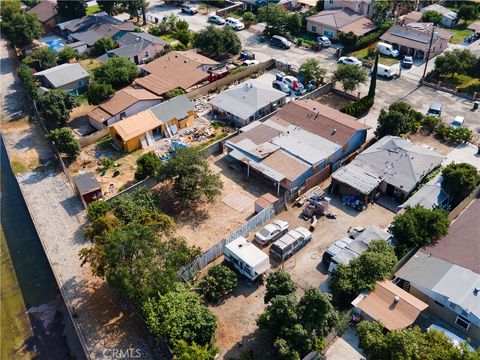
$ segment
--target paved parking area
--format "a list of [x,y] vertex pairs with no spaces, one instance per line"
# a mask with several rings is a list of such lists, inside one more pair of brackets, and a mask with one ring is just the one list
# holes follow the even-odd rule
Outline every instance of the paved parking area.
[[152,6],[147,9],[147,16],[153,16],[159,19],[159,23],[164,17],[174,14],[181,20],[186,20],[189,24],[189,29],[195,32],[198,32],[205,28],[209,24],[207,21],[208,15],[204,15],[199,13],[194,15],[190,15],[182,13],[179,7],[166,5],[155,5],[157,6]]
[[359,341],[354,327],[350,327],[342,336],[336,339],[333,343],[327,350],[325,354],[325,360],[364,360],[365,358],[360,351],[359,344],[358,346]]

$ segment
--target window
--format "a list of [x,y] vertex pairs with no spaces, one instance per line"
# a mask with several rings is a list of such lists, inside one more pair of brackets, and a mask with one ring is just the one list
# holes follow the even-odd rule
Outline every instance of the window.
[[329,0],[329,4],[332,5],[334,4],[334,0]]
[[123,113],[120,113],[120,119],[124,119],[126,117],[126,113],[125,112],[121,112]]
[[460,316],[457,316],[455,323],[462,328],[466,330],[468,330],[470,325],[470,321],[469,321],[465,318],[464,317],[459,315]]
[[311,30],[311,31],[316,33],[317,31],[317,27],[312,25]]

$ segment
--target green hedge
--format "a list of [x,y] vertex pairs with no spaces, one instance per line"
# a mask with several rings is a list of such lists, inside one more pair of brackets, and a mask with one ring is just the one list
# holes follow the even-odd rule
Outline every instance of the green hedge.
[[363,97],[359,100],[351,104],[345,106],[340,109],[340,111],[347,114],[355,117],[359,117],[364,114],[368,112],[369,109],[373,106],[374,102],[374,97],[366,96],[364,97]]

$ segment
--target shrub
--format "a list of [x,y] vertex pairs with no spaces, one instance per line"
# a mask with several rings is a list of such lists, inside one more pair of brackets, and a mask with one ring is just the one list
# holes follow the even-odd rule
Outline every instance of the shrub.
[[436,130],[441,121],[439,117],[431,116],[424,116],[422,121],[421,124],[422,128],[430,132],[431,133]]
[[18,74],[23,81],[27,94],[30,99],[37,99],[38,97],[38,88],[39,86],[38,81],[32,73],[31,69],[27,66],[27,65],[23,64],[19,66],[17,70]]
[[115,91],[111,85],[93,81],[89,83],[86,94],[87,99],[90,104],[97,105],[115,93]]
[[215,265],[208,270],[208,274],[202,280],[199,284],[199,293],[204,296],[205,300],[212,302],[217,301],[224,296],[231,292],[237,285],[237,275],[231,270],[227,267],[222,265]]
[[374,102],[374,98],[369,96],[367,96],[363,97],[354,103],[345,106],[340,109],[340,111],[347,114],[358,118],[368,112],[371,107],[373,106]]
[[355,45],[358,40],[358,38],[353,32],[343,33],[345,32],[340,32],[339,37],[341,44],[348,48],[350,48]]
[[59,152],[63,153],[69,157],[69,158],[74,159],[79,155],[80,151],[80,145],[78,140],[74,136],[72,131],[68,128],[60,128],[51,131],[47,136],[49,140],[55,143],[55,145]]
[[164,98],[167,100],[174,98],[181,95],[185,94],[185,92],[184,90],[180,88],[176,88],[176,89],[171,90],[166,93],[165,92]]
[[470,140],[473,136],[473,132],[469,129],[464,127],[454,128],[441,123],[437,130],[437,135],[441,138],[448,141],[456,143],[461,142],[466,142]]
[[161,161],[159,157],[155,154],[156,153],[152,151],[147,153],[140,156],[137,160],[137,168],[135,172],[135,178],[138,180],[142,180],[148,177],[155,175],[157,169]]
[[103,201],[95,201],[91,203],[90,203],[87,208],[87,216],[90,221],[93,221],[101,217],[105,216],[110,209],[110,203]]

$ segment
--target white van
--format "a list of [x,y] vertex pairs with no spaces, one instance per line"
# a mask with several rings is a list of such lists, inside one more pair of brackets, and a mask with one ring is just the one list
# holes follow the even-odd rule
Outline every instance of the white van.
[[[389,66],[381,64],[378,64],[377,74],[380,76],[383,76],[391,79],[392,78],[395,76],[397,71],[396,70],[393,66]],[[373,64],[371,71],[373,72],[374,66]]]
[[399,51],[393,48],[394,47],[390,44],[389,44],[381,42],[377,43],[377,48],[381,54],[388,55],[386,56],[398,57],[399,53]]
[[235,18],[229,17],[225,19],[226,25],[237,31],[239,31],[245,29],[245,25],[242,22]]

